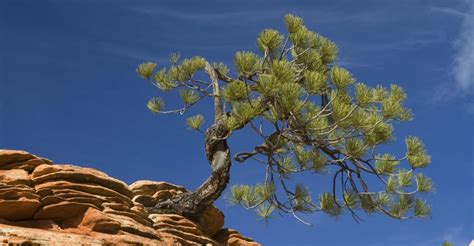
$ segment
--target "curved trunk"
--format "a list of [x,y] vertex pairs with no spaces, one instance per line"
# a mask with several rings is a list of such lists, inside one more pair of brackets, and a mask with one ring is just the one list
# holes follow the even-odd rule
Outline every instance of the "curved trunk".
[[188,192],[180,194],[169,200],[162,202],[160,202],[153,207],[147,207],[148,212],[153,213],[169,213],[180,214],[189,217],[197,217],[210,205],[218,198],[225,189],[229,180],[229,174],[231,163],[230,151],[226,140],[228,132],[220,121],[210,127],[205,134],[205,146],[206,156],[212,168],[212,172],[209,178],[198,188],[193,192]]

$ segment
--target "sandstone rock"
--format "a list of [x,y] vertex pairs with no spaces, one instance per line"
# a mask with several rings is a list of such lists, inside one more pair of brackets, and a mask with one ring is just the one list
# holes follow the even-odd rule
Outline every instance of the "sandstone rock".
[[157,191],[152,197],[156,199],[158,201],[164,201],[169,199],[178,194],[175,190],[160,190],[162,191]]
[[77,231],[73,233],[67,230],[61,231],[52,231],[39,229],[19,227],[6,225],[0,225],[0,243],[7,245],[32,245],[64,246],[64,245],[71,246],[81,246],[85,245],[92,246],[117,245],[173,245],[171,239],[151,239],[144,237],[129,234],[125,235],[114,235],[102,233],[95,233],[85,234],[80,231]]
[[15,200],[23,198],[39,200],[40,196],[36,194],[34,189],[28,186],[22,185],[9,185],[1,184],[0,182],[0,200]]
[[44,183],[48,181],[55,180],[67,180],[80,183],[87,183],[96,184],[108,188],[117,192],[129,198],[133,198],[133,193],[129,190],[127,185],[123,182],[116,179],[110,177],[104,173],[90,168],[86,168],[70,165],[42,165],[37,167],[32,174],[34,184],[39,184]]
[[113,219],[120,222],[121,224],[121,230],[136,235],[153,239],[158,239],[159,235],[156,230],[151,227],[138,223],[134,220],[127,216],[109,213],[108,216]]
[[37,158],[37,157],[29,153],[24,151],[12,150],[6,150],[2,149],[1,151],[0,149],[0,167],[1,167],[7,164],[18,162],[26,161],[28,160]]
[[0,200],[0,218],[11,220],[17,220],[30,219],[41,204],[38,200],[34,199],[22,198],[17,199],[19,200]]
[[8,164],[4,165],[2,169],[8,170],[9,169],[22,169],[28,172],[28,173],[32,173],[35,169],[37,167],[41,165],[51,165],[51,161],[47,159],[41,158],[35,158],[37,159],[32,159],[25,161]]
[[38,166],[42,164],[51,164],[50,160],[44,158],[40,158],[36,156],[24,151],[10,150],[0,150],[0,169],[6,170],[13,169],[22,169],[31,172]]
[[134,206],[129,210],[144,218],[148,218],[148,214],[149,215],[145,210],[143,206],[144,205],[138,204]]
[[[146,181],[138,181],[129,186],[130,188],[136,195],[133,200],[142,204],[146,207],[151,207],[155,206],[157,202],[166,200],[171,198],[178,194],[186,191],[187,190],[183,187],[168,183],[164,182]],[[218,209],[213,206],[209,206],[209,208],[203,213],[201,217],[197,218],[193,218],[197,223],[200,229],[204,234],[212,236],[221,229],[224,224],[224,216]]]
[[104,197],[108,197],[116,199],[120,201],[120,203],[128,204],[130,207],[133,203],[129,197],[108,188],[102,186],[91,184],[82,184],[59,180],[61,181],[52,181],[40,184],[35,185],[35,190],[36,188],[38,194],[42,196],[49,194],[55,190],[68,189]]
[[15,245],[221,245],[258,245],[251,240],[242,236],[237,231],[220,229],[224,223],[224,215],[212,205],[199,218],[186,218],[180,215],[166,214],[149,214],[145,208],[155,206],[157,202],[165,200],[187,191],[184,187],[164,182],[146,181],[137,181],[129,187],[123,182],[94,169],[68,165],[51,165],[51,161],[22,151],[0,150],[0,244]]
[[0,170],[0,183],[2,183],[10,185],[25,185],[29,186],[31,183],[31,179],[30,179],[28,174],[25,170],[21,169],[13,169],[11,170]]
[[160,229],[160,232],[163,232],[167,234],[164,234],[175,239],[179,242],[180,242],[184,245],[217,245],[217,242],[208,237],[204,236],[201,236],[194,234],[182,231],[178,229],[170,228],[166,228],[164,229]]
[[152,221],[145,217],[144,219],[141,215],[140,215],[131,211],[124,211],[116,210],[109,208],[105,207],[103,211],[104,213],[116,215],[125,216],[143,225],[151,227],[152,225]]
[[86,204],[90,204],[92,207],[101,208],[103,200],[97,198],[85,197],[79,197],[81,196],[73,197],[69,197],[61,195],[57,195],[53,196],[48,196],[44,197],[40,200],[42,205],[45,206],[53,204],[55,204],[63,202],[73,202]]
[[152,207],[156,205],[158,201],[157,200],[157,199],[151,196],[143,195],[136,195],[132,200],[132,201],[137,202],[141,204],[146,207]]
[[34,219],[38,220],[49,219],[56,221],[62,221],[69,218],[76,216],[79,214],[83,214],[88,208],[93,207],[93,205],[84,203],[63,201],[63,202],[53,204],[42,207],[34,214]]
[[32,188],[24,185],[5,185],[0,183],[0,218],[11,220],[19,220],[32,218],[33,213],[36,211],[41,204],[39,201],[39,197]]
[[150,215],[150,219],[152,219],[154,223],[154,228],[163,231],[170,228],[173,229],[177,229],[186,232],[201,236],[205,235],[199,228],[197,224],[182,216],[173,214],[154,214]]
[[238,232],[236,230],[228,229],[222,229],[212,238],[221,244],[225,245],[234,246],[241,246],[245,245],[250,246],[258,246],[261,245],[257,243],[253,241],[253,240],[243,236]]
[[50,230],[56,231],[60,231],[61,229],[58,224],[51,220],[31,220],[13,221],[9,221],[4,219],[0,219],[0,224],[10,225],[14,226],[32,228]]
[[88,208],[86,212],[74,219],[65,222],[62,226],[73,227],[77,227],[81,229],[87,229],[92,231],[112,234],[116,234],[121,228],[121,223],[113,219],[106,214],[96,209]]
[[130,185],[129,188],[137,195],[142,195],[153,196],[156,192],[164,190],[175,190],[183,192],[187,191],[184,187],[172,184],[165,182],[161,182],[144,180],[140,180]]
[[224,216],[222,212],[213,206],[209,206],[207,210],[201,215],[201,217],[193,219],[198,223],[201,230],[207,235],[212,236],[215,234],[223,227],[224,223]]

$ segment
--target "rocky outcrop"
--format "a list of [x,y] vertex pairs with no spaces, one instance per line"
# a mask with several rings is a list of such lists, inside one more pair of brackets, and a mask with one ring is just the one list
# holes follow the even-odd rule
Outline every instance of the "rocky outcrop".
[[147,212],[147,208],[187,191],[184,187],[164,182],[148,181],[138,181],[129,186],[125,183],[97,170],[78,166],[53,164],[50,160],[33,155],[24,151],[0,150],[0,242],[10,245],[107,245],[113,244],[171,245],[259,245],[250,239],[243,236],[233,229],[222,229],[224,222],[224,214],[211,204],[199,217],[188,218],[174,214],[155,214]]

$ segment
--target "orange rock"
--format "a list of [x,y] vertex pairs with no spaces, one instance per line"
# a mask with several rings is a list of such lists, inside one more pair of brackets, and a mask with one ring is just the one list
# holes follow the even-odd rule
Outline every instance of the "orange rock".
[[0,200],[0,218],[11,220],[17,220],[30,219],[41,204],[38,200],[34,199],[21,198],[17,200]]
[[5,184],[12,185],[24,185],[28,186],[31,185],[31,179],[30,179],[28,174],[25,170],[21,169],[13,169],[11,170],[0,170],[0,182]]
[[188,218],[173,214],[149,214],[145,208],[154,206],[159,201],[165,200],[187,191],[184,187],[164,182],[146,181],[137,181],[129,187],[123,182],[94,169],[68,165],[52,165],[49,160],[35,156],[23,151],[0,150],[0,244],[15,245],[222,245],[258,245],[251,240],[242,236],[237,231],[220,229],[224,223],[224,215],[212,205],[199,218]]
[[161,182],[144,180],[140,180],[135,182],[128,187],[137,195],[142,195],[153,196],[156,192],[164,190],[175,190],[183,192],[187,191],[184,187],[165,182]]
[[103,186],[91,184],[85,184],[69,182],[69,181],[60,180],[58,181],[52,181],[40,184],[35,185],[35,190],[36,188],[38,195],[45,196],[49,194],[54,193],[54,190],[60,190],[65,189],[77,191],[87,193],[93,195],[97,195],[103,197],[108,197],[116,199],[120,201],[120,203],[128,204],[130,206],[133,204],[130,198],[127,196]]
[[36,156],[24,151],[10,150],[0,150],[0,169],[6,170],[13,169],[22,169],[27,171],[31,173],[36,167],[42,164],[51,164],[50,160],[44,158],[40,158]]
[[222,212],[213,206],[209,206],[208,208],[199,218],[195,219],[196,221],[199,225],[201,230],[207,235],[211,236],[211,237],[215,234],[223,227],[224,223],[224,216]]
[[65,201],[59,203],[48,205],[40,208],[34,215],[34,219],[41,220],[46,219],[50,219],[56,221],[62,221],[69,218],[76,216],[79,214],[83,214],[87,209],[94,205],[84,203],[74,202],[69,202]]
[[10,225],[15,226],[30,228],[42,229],[49,230],[61,230],[61,229],[58,224],[51,220],[29,220],[15,221],[11,221],[3,219],[0,219],[0,224]]
[[37,157],[29,153],[24,151],[12,150],[7,150],[4,149],[0,150],[0,167],[11,163],[26,161],[28,160],[37,158]]
[[131,199],[133,197],[133,193],[124,182],[110,177],[104,173],[91,168],[86,168],[70,165],[42,165],[37,167],[32,174],[34,184],[39,184],[44,183],[48,181],[61,180],[67,180],[76,182],[81,183],[96,184],[110,189],[115,191]]
[[60,231],[54,231],[5,225],[0,225],[0,243],[7,245],[37,245],[60,246],[68,245],[69,246],[80,246],[85,245],[92,246],[115,245],[172,245],[173,241],[169,238],[159,239],[151,239],[132,234],[116,235],[101,233],[85,233],[79,230],[73,232],[68,230]]
[[152,197],[156,199],[158,201],[163,201],[167,200],[171,198],[176,194],[169,190],[159,190],[161,191],[157,191]]
[[243,236],[237,231],[232,229],[222,229],[214,235],[213,239],[220,243],[220,244],[232,246],[258,246],[261,245],[255,242],[251,239]]
[[0,218],[11,220],[17,220],[28,219],[32,218],[33,214],[38,208],[41,204],[39,200],[40,196],[36,195],[34,189],[28,186],[22,185],[9,185],[1,184],[2,182],[0,179]]
[[120,230],[121,226],[120,222],[114,220],[106,214],[96,209],[90,208],[80,217],[80,222],[76,226],[81,229],[86,228],[96,232],[100,232],[104,233],[115,234]]

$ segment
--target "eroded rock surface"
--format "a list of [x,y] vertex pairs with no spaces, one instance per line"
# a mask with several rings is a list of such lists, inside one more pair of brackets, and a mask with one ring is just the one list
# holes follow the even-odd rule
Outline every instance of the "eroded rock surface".
[[53,164],[50,160],[36,156],[24,151],[0,150],[0,242],[9,245],[176,245],[259,245],[252,240],[231,229],[223,229],[224,215],[215,206],[209,206],[199,218],[188,218],[174,214],[148,214],[145,207],[152,207],[158,202],[170,199],[179,194],[188,191],[183,187],[165,182],[149,181],[138,181],[129,186],[125,183],[97,170],[78,166]]

